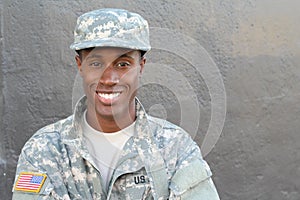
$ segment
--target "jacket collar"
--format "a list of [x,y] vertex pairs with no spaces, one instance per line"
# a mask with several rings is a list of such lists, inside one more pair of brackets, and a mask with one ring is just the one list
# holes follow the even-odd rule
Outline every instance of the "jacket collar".
[[[71,124],[63,129],[62,134],[61,132],[62,136],[63,143],[73,146],[74,146],[78,149],[81,154],[86,155],[88,154],[88,151],[86,147],[83,143],[83,131],[81,122],[84,112],[87,108],[87,97],[83,96],[77,103],[75,107],[73,116],[72,124]],[[136,115],[135,132],[134,137],[137,138],[146,138],[150,135],[148,124],[148,117],[146,113],[144,108],[138,99],[139,98],[135,98],[136,108]]]

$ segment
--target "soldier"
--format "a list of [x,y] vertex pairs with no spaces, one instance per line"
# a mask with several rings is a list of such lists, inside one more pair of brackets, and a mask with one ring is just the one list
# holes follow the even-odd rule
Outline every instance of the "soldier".
[[74,33],[75,41],[70,47],[78,53],[75,57],[79,72],[82,77],[85,96],[80,99],[72,116],[45,127],[36,132],[23,147],[18,163],[15,182],[13,190],[13,199],[17,200],[38,199],[53,199],[57,200],[80,199],[87,200],[122,199],[154,199],[158,200],[171,199],[206,199],[212,200],[219,199],[216,189],[211,178],[211,172],[207,164],[202,157],[199,147],[183,129],[165,120],[152,117],[146,114],[142,105],[136,97],[140,77],[142,73],[146,62],[145,53],[150,50],[149,37],[149,29],[147,21],[138,14],[119,9],[101,9],[86,13],[79,17]]

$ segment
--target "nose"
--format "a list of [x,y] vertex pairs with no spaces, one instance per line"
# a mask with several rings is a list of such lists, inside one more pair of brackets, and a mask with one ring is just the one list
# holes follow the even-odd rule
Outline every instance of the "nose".
[[117,84],[118,82],[119,84],[119,76],[116,70],[109,66],[110,67],[104,68],[106,69],[102,72],[99,82],[103,85],[112,86]]

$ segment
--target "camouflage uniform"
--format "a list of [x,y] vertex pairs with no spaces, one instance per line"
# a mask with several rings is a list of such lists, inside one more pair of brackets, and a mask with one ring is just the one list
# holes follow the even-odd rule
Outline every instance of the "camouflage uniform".
[[13,199],[17,200],[42,199],[58,199],[62,200],[73,199],[95,200],[114,199],[129,200],[148,199],[208,199],[210,200],[219,199],[217,192],[211,180],[211,172],[207,164],[202,158],[199,147],[197,145],[186,132],[179,127],[164,120],[152,117],[147,115],[138,100],[136,100],[137,106],[136,114],[135,135],[129,139],[125,145],[115,170],[111,179],[108,192],[102,189],[102,182],[101,174],[95,167],[93,160],[88,151],[84,142],[81,124],[81,119],[86,107],[86,98],[84,97],[76,106],[75,114],[63,120],[43,128],[36,133],[32,137],[25,145],[20,156],[17,168],[17,177],[20,172],[35,172],[47,174],[47,178],[40,192],[38,193],[31,193],[19,191],[14,191]]
[[[101,172],[97,170],[83,138],[81,119],[87,105],[87,100],[84,96],[77,104],[74,115],[39,130],[25,145],[21,153],[17,167],[16,178],[23,172],[45,174],[47,177],[38,193],[16,190],[18,182],[15,183],[13,199],[18,200],[41,199],[52,199],[61,200],[76,199],[91,200],[118,199],[125,200],[154,199],[158,200],[169,199],[207,199],[212,200],[219,199],[217,192],[211,178],[211,172],[207,164],[202,158],[199,147],[183,129],[164,120],[151,117],[146,114],[141,104],[136,98],[136,119],[134,135],[126,142],[110,181],[108,191],[104,190]],[[150,50],[149,37],[149,29],[147,21],[137,14],[117,9],[101,9],[84,14],[78,18],[74,34],[75,38],[71,48],[77,50],[93,47],[118,47],[146,51]]]

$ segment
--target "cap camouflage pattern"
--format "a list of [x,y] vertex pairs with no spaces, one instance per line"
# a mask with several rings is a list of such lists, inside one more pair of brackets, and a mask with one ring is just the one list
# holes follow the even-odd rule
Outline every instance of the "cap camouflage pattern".
[[147,21],[138,14],[127,11],[127,10],[106,8],[106,9],[95,10],[84,14],[78,18],[74,33],[74,43],[70,47],[71,49],[78,50],[93,47],[119,47],[140,50],[145,51],[149,51],[151,47],[149,41],[149,27]]

